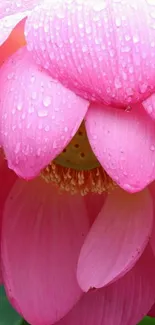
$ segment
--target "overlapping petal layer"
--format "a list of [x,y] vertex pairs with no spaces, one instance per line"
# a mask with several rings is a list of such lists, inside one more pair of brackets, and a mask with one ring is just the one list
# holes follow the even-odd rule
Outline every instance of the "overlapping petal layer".
[[27,16],[29,12],[22,12],[24,13],[19,13],[9,16],[5,17],[1,19],[0,20],[0,46],[6,41],[12,31],[20,21],[22,21],[25,16]]
[[134,194],[129,194],[120,189],[117,189],[108,196],[103,207],[91,228],[83,246],[79,257],[77,273],[78,281],[83,291],[88,291],[91,287],[99,288],[108,284],[117,279],[131,269],[142,253],[149,240],[152,229],[153,217],[153,206],[151,197],[147,189],[142,192]]
[[[130,192],[140,191],[155,179],[155,135],[154,122],[144,113],[142,105],[134,106],[131,112],[104,107],[103,103],[124,106],[144,100],[143,105],[148,114],[154,118],[155,62],[155,2],[147,0],[127,0],[123,1],[93,0],[45,0],[38,6],[40,0],[2,0],[0,4],[0,46],[20,20],[29,15],[26,25],[26,36],[30,53],[24,48],[9,59],[0,70],[0,100],[1,104],[0,137],[9,165],[19,176],[29,179],[39,174],[42,169],[61,152],[75,134],[87,111],[88,102],[76,95],[101,102],[102,106],[91,104],[86,119],[87,132],[93,150],[101,164],[109,174],[121,187]],[[145,248],[151,233],[153,217],[151,200],[146,190],[138,194],[130,195],[118,190],[108,197],[104,206],[105,197],[91,195],[84,200],[77,195],[71,198],[67,193],[60,197],[52,186],[44,184],[40,179],[28,184],[18,181],[8,198],[4,214],[2,237],[3,275],[8,295],[15,308],[33,325],[51,325],[66,314],[78,300],[82,293],[76,281],[76,268],[79,251],[89,228],[87,214],[92,227],[81,251],[78,267],[78,280],[82,289],[86,291],[93,287],[99,288],[117,280],[105,288],[87,294],[58,325],[108,325],[114,325],[135,325],[148,311],[155,300],[154,257],[151,248],[155,251],[154,227],[151,238],[150,244],[134,268],[133,266]],[[14,173],[7,171],[6,164],[0,170],[0,178],[5,185],[0,197],[0,227],[5,200],[15,180]],[[0,56],[0,64],[4,62],[6,44],[2,44]],[[131,271],[119,280],[132,267]],[[23,288],[25,281],[28,286]],[[98,218],[93,222],[98,213]],[[145,290],[145,295],[140,294]]]
[[24,33],[25,19],[21,20],[12,31],[8,38],[7,39],[0,48],[0,66],[7,60],[9,56],[10,56],[15,52],[21,47],[25,45],[26,45],[25,36],[24,38]]
[[152,196],[153,203],[154,209],[154,220],[153,227],[150,240],[150,244],[154,253],[155,256],[155,181],[151,183],[149,187],[150,192]]
[[0,3],[0,46],[7,39],[12,30],[23,18],[27,16],[34,7],[39,4],[40,0],[1,0]]
[[3,211],[5,202],[10,190],[14,183],[17,177],[16,176],[12,171],[8,169],[6,160],[4,160],[4,156],[2,152],[0,150],[0,284],[2,283],[2,279],[1,264],[1,235],[2,217]]
[[152,317],[155,317],[155,303],[149,312],[148,315]]
[[86,117],[86,127],[88,136],[92,149],[102,166],[117,184],[129,192],[136,192],[141,190],[144,188],[155,179],[155,126],[154,122],[147,114],[141,105],[137,105],[131,108],[130,112],[120,109],[103,107],[95,104],[91,104]]
[[50,184],[46,184],[43,180],[37,179],[35,181],[27,182],[18,180],[14,186],[6,202],[2,231],[2,248],[3,276],[9,298],[14,307],[20,312],[29,323],[36,325],[50,325],[57,321],[67,313],[77,301],[82,293],[77,283],[76,276],[76,268],[79,252],[88,230],[88,222],[86,210],[83,198],[79,195],[71,196],[67,193],[60,195],[55,188]]
[[154,275],[155,269],[155,259],[149,246],[148,246],[134,268],[122,278],[105,288],[87,293],[75,307],[63,320],[58,323],[58,325],[98,325],[135,325],[146,315],[154,300],[155,284],[155,279]]
[[91,100],[95,100],[110,104],[127,105],[144,99],[150,95],[155,89],[155,41],[155,6],[154,1],[140,0],[111,1],[107,0],[84,0],[80,1],[76,0],[55,0],[53,1],[45,0],[36,8],[32,12],[27,21],[26,28],[26,35],[28,46],[43,67],[47,68],[55,79],[57,78],[71,89],[82,96]]
[[22,48],[11,57],[2,67],[0,71],[0,95],[1,109],[0,126],[2,143],[8,161],[9,167],[15,171],[21,177],[29,179],[39,174],[42,168],[48,165],[50,161],[54,159],[59,154],[72,138],[78,129],[86,113],[88,105],[87,101],[79,97],[69,90],[64,87],[58,82],[53,80],[42,68],[38,67],[32,59],[26,48]]
[[25,11],[33,9],[35,6],[39,4],[40,0],[1,0],[0,5],[0,18],[14,14]]

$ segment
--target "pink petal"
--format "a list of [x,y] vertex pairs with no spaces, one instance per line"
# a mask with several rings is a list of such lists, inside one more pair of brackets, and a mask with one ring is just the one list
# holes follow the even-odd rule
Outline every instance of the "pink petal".
[[155,256],[155,203],[154,205],[154,220],[153,227],[151,235],[150,242],[152,249],[154,253]]
[[94,193],[88,193],[84,198],[87,210],[88,216],[89,216],[90,224],[92,224],[98,215],[102,208],[106,198],[106,193],[100,194],[101,195]]
[[12,169],[20,176],[29,179],[39,174],[41,169],[48,165],[50,161],[54,159],[59,154],[72,138],[77,131],[87,111],[88,102],[82,99],[56,81],[55,81],[42,69],[38,67],[32,59],[25,47],[17,52],[2,66],[0,76],[0,97],[2,117],[0,122],[2,142],[9,166]]
[[149,187],[150,192],[152,196],[153,205],[154,209],[154,219],[152,231],[150,241],[151,246],[155,256],[155,182],[152,182]]
[[155,127],[154,123],[144,110],[141,105],[137,105],[131,108],[131,111],[125,111],[121,109],[102,107],[93,103],[90,108],[86,117],[86,127],[89,140],[95,154],[103,167],[107,172],[121,187],[129,192],[136,192],[141,190],[147,186],[151,182],[155,179]]
[[19,22],[29,14],[29,12],[24,12],[22,13],[18,13],[10,16],[4,17],[1,19],[0,20],[0,46],[4,43],[9,36],[12,31]]
[[0,50],[0,66],[4,63],[6,59],[15,52],[21,47],[25,45],[26,45],[25,36],[24,38],[24,33],[25,19],[23,19],[20,23],[16,25],[16,26],[12,31],[10,35],[6,41],[1,45]]
[[14,0],[1,0],[0,3],[0,18],[4,17],[8,15],[12,15],[13,13],[17,13],[33,9],[38,3],[39,5],[40,0],[24,0],[20,1]]
[[151,117],[151,118],[155,119],[155,94],[154,94],[150,96],[143,102],[143,105],[146,111]]
[[123,275],[132,268],[135,263],[142,253],[146,245],[147,245],[152,228],[153,216],[153,210],[151,197],[148,190],[134,194],[129,194],[120,189],[117,189],[108,196],[102,209],[90,230],[81,251],[78,263],[77,275],[79,284],[83,291],[87,291],[91,288],[100,288],[115,280]]
[[[4,160],[4,157],[1,151],[0,152],[0,184],[1,188],[0,195],[0,244],[1,242],[1,233],[2,217],[5,201],[16,179],[16,175],[10,170],[8,169],[6,160]],[[0,283],[1,285],[3,281],[2,280],[1,261],[1,244],[0,247]]]
[[0,285],[4,284],[3,283],[2,273],[1,268],[1,259],[0,262]]
[[142,0],[134,2],[130,0],[123,1],[107,0],[98,0],[97,2],[92,0],[70,1],[54,1],[44,0],[32,13],[27,20],[26,29],[26,35],[29,48],[39,60],[41,65],[48,68],[53,77],[62,82],[81,96],[89,99],[110,104],[125,105],[143,100],[149,96],[155,89],[155,45],[154,41],[155,37],[155,10],[153,1]]
[[113,325],[134,325],[139,323],[139,322],[147,313],[154,300],[155,284],[155,261],[152,255],[152,252],[148,246],[144,253],[134,268],[122,278],[106,288],[87,293],[73,309],[64,319],[56,325]]
[[88,230],[88,221],[83,198],[79,195],[71,196],[67,193],[59,194],[56,189],[50,184],[46,184],[43,180],[37,179],[28,183],[19,180],[15,185],[10,194],[6,203],[2,231],[2,258],[4,271],[3,276],[9,298],[14,307],[18,310],[29,323],[35,325],[51,325],[62,317],[70,310],[80,297],[82,293],[77,283],[76,276],[76,268],[79,252]]
[[[2,271],[1,266],[1,251],[0,254],[0,285],[4,284],[3,283]],[[0,220],[0,241],[1,239],[1,218]]]
[[155,317],[155,303],[149,312],[148,315],[152,317]]
[[31,10],[41,1],[39,0],[24,0],[20,1],[12,0],[1,0],[0,3],[0,45],[7,39],[12,30],[22,19],[30,14],[30,10]]

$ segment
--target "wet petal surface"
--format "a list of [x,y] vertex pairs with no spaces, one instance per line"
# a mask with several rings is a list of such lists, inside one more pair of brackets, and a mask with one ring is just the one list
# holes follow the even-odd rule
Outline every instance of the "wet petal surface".
[[0,3],[0,45],[4,44],[3,43],[8,37],[12,30],[24,17],[28,16],[33,8],[38,4],[39,4],[40,0],[1,0]]
[[35,6],[39,4],[40,0],[1,0],[0,5],[0,18],[11,15],[17,13],[33,9]]
[[[29,11],[26,11],[28,12],[13,14],[15,15],[8,16],[1,19],[0,20],[0,46],[6,41],[12,31],[20,21],[24,18],[29,14]],[[1,48],[0,50],[1,52]]]
[[47,68],[55,79],[57,78],[71,89],[75,90],[78,94],[91,100],[95,100],[109,104],[126,105],[145,99],[155,90],[155,23],[155,5],[153,1],[145,0],[130,0],[120,1],[98,0],[94,2],[94,0],[81,1],[75,0],[70,1],[66,0],[53,1],[45,0],[35,9],[27,20],[26,29],[26,34],[29,50],[33,52],[34,56],[42,66]]
[[15,171],[20,176],[27,179],[33,178],[59,154],[69,142],[77,131],[87,111],[88,102],[79,97],[56,81],[54,81],[46,71],[35,64],[27,50],[23,48],[13,55],[2,67],[0,73],[0,107],[2,114],[0,123],[2,143],[8,161],[9,167]]
[[96,104],[92,104],[89,108],[88,113],[86,116],[86,128],[88,137],[92,148],[97,158],[105,170],[118,185],[129,192],[138,192],[144,188],[155,179],[155,126],[154,122],[147,114],[141,105],[136,105],[129,111],[121,109],[111,108],[100,106]]

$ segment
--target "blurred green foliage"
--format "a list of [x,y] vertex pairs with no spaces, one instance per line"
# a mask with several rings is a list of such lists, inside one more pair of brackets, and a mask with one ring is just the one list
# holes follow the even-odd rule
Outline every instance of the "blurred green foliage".
[[155,325],[155,319],[154,318],[146,317],[143,319],[144,320],[140,322],[139,325]]
[[0,288],[0,325],[21,325],[22,323],[22,319],[14,310],[10,305],[7,299],[5,294],[4,289],[1,285]]

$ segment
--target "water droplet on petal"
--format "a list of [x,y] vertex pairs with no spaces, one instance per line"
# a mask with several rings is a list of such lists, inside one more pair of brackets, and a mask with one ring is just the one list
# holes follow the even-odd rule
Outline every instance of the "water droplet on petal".
[[22,110],[23,106],[23,104],[22,103],[18,103],[17,106],[17,110],[20,111]]
[[15,150],[15,154],[17,154],[20,150],[21,145],[19,141],[16,145]]
[[48,132],[50,129],[49,125],[46,125],[45,127],[45,131]]
[[37,94],[34,90],[31,95],[31,98],[35,100],[37,96]]
[[47,117],[48,115],[48,111],[46,110],[42,110],[44,109],[38,111],[38,116],[41,117]]
[[98,0],[94,2],[94,6],[93,7],[94,11],[99,12],[105,9],[106,7],[107,6],[105,1],[98,1]]
[[151,145],[150,149],[151,151],[155,151],[155,145]]
[[7,75],[9,76],[7,77],[9,80],[13,78],[14,74],[15,73],[11,73]]
[[51,97],[49,96],[45,96],[47,97],[44,97],[43,101],[43,105],[46,107],[50,106],[51,102]]
[[147,91],[148,85],[144,83],[145,84],[140,85],[139,88],[141,93],[145,93]]

